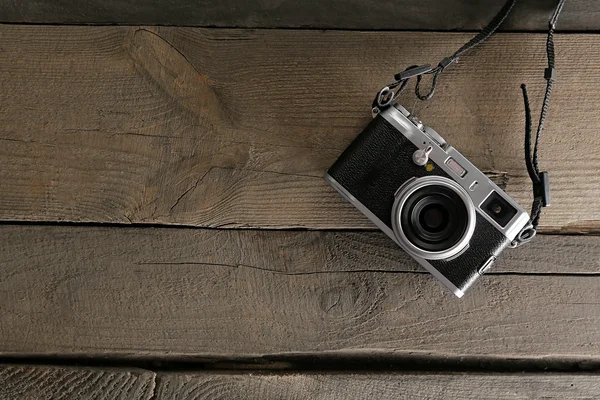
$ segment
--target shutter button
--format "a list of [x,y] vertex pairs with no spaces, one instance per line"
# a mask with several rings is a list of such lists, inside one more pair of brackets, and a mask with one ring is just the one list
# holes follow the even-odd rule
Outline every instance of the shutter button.
[[413,154],[412,158],[414,163],[419,166],[425,166],[428,162],[429,158],[429,154],[430,154],[432,150],[432,146],[428,146],[427,148],[423,149],[416,150]]

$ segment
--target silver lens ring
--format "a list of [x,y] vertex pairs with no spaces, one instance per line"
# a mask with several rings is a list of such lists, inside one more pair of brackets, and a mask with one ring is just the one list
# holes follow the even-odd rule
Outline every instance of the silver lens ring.
[[[450,258],[459,253],[467,246],[473,234],[475,227],[476,212],[472,200],[466,191],[458,184],[450,179],[438,176],[429,176],[416,179],[410,181],[397,192],[391,215],[393,232],[400,245],[410,254],[416,257],[433,260],[438,260]],[[447,188],[456,193],[463,202],[466,208],[468,221],[465,231],[461,238],[451,247],[442,251],[430,251],[422,249],[411,242],[407,237],[402,228],[401,221],[401,215],[404,205],[414,192],[420,189],[431,185],[442,186]]]

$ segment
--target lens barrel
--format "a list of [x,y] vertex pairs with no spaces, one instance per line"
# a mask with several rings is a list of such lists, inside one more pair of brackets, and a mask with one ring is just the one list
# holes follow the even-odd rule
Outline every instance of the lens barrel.
[[474,230],[475,218],[475,210],[470,198],[463,188],[451,180],[443,177],[426,177],[413,180],[405,185],[398,193],[392,212],[393,229],[396,237],[405,249],[414,255],[428,259],[439,259],[448,258],[456,254],[466,247]]
[[445,251],[457,244],[464,234],[468,225],[467,209],[462,199],[452,190],[447,187],[439,185],[423,186],[411,194],[407,199],[400,216],[401,226],[408,240],[416,246],[424,250],[434,252]]

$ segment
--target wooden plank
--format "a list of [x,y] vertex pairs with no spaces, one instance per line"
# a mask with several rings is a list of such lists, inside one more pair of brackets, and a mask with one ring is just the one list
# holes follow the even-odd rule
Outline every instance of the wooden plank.
[[470,400],[549,399],[594,399],[600,396],[599,376],[590,374],[451,374],[446,373],[434,374],[359,374],[355,373],[327,374],[318,373],[310,374],[267,375],[263,374],[179,374],[161,374],[157,387],[157,399],[165,400],[244,399],[268,400],[273,399],[324,399],[330,400],[373,399],[397,399],[414,400],[437,399]]
[[[373,225],[325,184],[321,176],[368,121],[371,97],[398,69],[415,62],[436,62],[466,41],[468,34],[264,30],[260,31],[116,27],[34,27],[0,26],[0,87],[0,161],[0,220],[15,220],[177,224],[207,227],[301,228],[344,228],[373,229]],[[528,208],[531,189],[523,161],[524,115],[519,83],[528,82],[536,111],[545,85],[541,75],[545,65],[544,34],[501,34],[442,75],[436,97],[429,103],[416,103],[408,93],[404,103],[483,170],[493,171],[514,197]],[[594,232],[600,229],[600,176],[594,172],[600,158],[596,137],[600,122],[596,119],[600,81],[589,79],[600,67],[600,56],[588,49],[600,46],[600,35],[557,35],[559,81],[555,86],[549,120],[541,142],[541,167],[551,172],[553,203],[542,219],[543,232]]]
[[[115,0],[108,2],[98,0],[49,2],[38,0],[19,2],[8,0],[0,0],[0,22],[25,23],[109,24],[203,26],[261,28],[283,27],[288,28],[330,28],[375,30],[479,30],[491,20],[504,2],[489,0],[447,0],[383,0],[375,3],[353,0],[338,0],[315,2],[304,0],[280,0],[276,2],[246,1],[241,0],[225,3],[214,0],[182,0],[175,2],[150,2],[139,0]],[[519,2],[502,28],[506,30],[545,30],[556,2],[535,0]],[[560,21],[560,30],[599,30],[600,7],[594,0],[574,0],[567,3]]]
[[151,400],[155,387],[155,374],[148,371],[130,369],[130,370],[112,369],[80,368],[19,365],[0,364],[0,400],[54,399],[69,400],[103,399],[110,400]]
[[294,353],[309,354],[333,351],[343,355],[374,353],[527,357],[563,356],[597,360],[600,355],[600,278],[598,274],[599,237],[543,236],[531,245],[507,253],[496,269],[460,300],[438,285],[430,275],[415,269],[414,263],[379,233],[301,232],[260,231],[29,226],[0,226],[0,355],[22,354],[115,355],[222,357],[248,357]]
[[0,365],[0,399],[20,400],[48,398],[65,400],[106,399],[198,400],[227,399],[326,399],[330,400],[375,398],[383,400],[390,399],[408,399],[501,400],[530,398],[541,399],[593,399],[600,395],[599,375],[589,374],[547,374],[405,373],[288,373],[284,374],[211,372],[155,373],[149,371],[100,368],[14,365]]

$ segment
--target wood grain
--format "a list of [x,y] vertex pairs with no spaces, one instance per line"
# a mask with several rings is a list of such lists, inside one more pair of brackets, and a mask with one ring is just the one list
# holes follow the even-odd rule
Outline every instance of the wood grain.
[[156,373],[142,370],[105,369],[81,367],[77,368],[49,366],[0,365],[0,400],[58,399],[65,400],[108,399],[123,400],[127,399],[168,400],[258,399],[262,400],[279,399],[349,400],[366,398],[419,400],[424,399],[480,400],[545,399],[596,399],[600,394],[600,385],[596,374],[528,374],[420,373],[338,373],[334,374],[312,373],[300,373],[280,374],[209,372]]
[[151,400],[155,387],[154,373],[148,371],[134,370],[78,368],[0,364],[0,400],[29,400],[42,399],[65,400],[71,399],[76,400]]
[[[109,2],[98,0],[75,1],[63,0],[50,2],[38,0],[22,2],[11,0],[0,0],[0,22],[37,23],[106,24],[204,26],[262,28],[282,27],[289,28],[324,28],[394,30],[479,30],[489,22],[504,2],[491,0],[382,0],[375,3],[356,0],[337,0],[316,2],[305,0],[251,1],[239,0],[225,3],[214,0],[180,0],[176,2],[151,2],[139,0],[113,0]],[[511,15],[503,25],[503,30],[546,30],[549,19],[556,2],[547,0],[530,0],[517,3]],[[599,30],[600,5],[592,0],[571,0],[566,5],[559,24],[561,30]]]
[[[32,27],[0,25],[0,87],[0,162],[0,220],[9,220],[176,224],[206,227],[302,228],[342,228],[373,229],[373,225],[325,184],[321,176],[368,121],[371,96],[399,69],[416,62],[436,62],[465,42],[469,34],[265,30],[261,31],[115,27]],[[403,102],[483,170],[492,172],[520,203],[529,208],[531,188],[523,160],[524,115],[519,83],[528,82],[535,112],[539,107],[544,84],[544,34],[501,34],[467,57],[441,77],[437,95],[430,103],[415,102],[409,93]],[[600,177],[596,173],[600,152],[597,141],[600,81],[591,78],[600,67],[600,56],[588,49],[600,46],[600,35],[557,35],[559,79],[555,87],[549,119],[542,138],[540,167],[551,172],[553,205],[545,212],[540,225],[544,232],[597,232],[600,228]]]
[[507,253],[498,266],[462,299],[456,299],[379,233],[298,232],[172,229],[27,226],[0,226],[0,355],[36,354],[145,356],[246,357],[295,353],[378,354],[476,355],[507,357],[572,357],[597,360],[600,356],[599,253],[600,238],[581,236],[543,236],[533,244]]
[[597,375],[579,374],[443,374],[353,374],[349,373],[335,374],[300,374],[280,375],[250,374],[244,375],[222,374],[178,374],[161,374],[157,388],[157,399],[172,400],[244,399],[253,400],[288,399],[292,400],[309,398],[316,400],[388,399],[415,400],[438,399],[467,400],[551,399],[594,399],[600,397],[600,384]]

